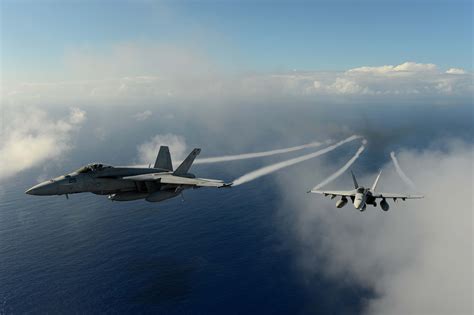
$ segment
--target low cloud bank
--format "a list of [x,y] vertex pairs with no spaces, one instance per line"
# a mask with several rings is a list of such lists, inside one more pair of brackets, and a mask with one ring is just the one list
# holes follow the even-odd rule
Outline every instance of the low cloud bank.
[[[108,50],[102,51],[83,49],[71,50],[64,58],[63,70],[65,79],[45,82],[9,82],[7,77],[3,81],[2,98],[8,105],[63,104],[68,101],[80,102],[99,105],[121,105],[151,102],[166,104],[170,102],[190,101],[213,102],[222,106],[222,102],[259,101],[277,100],[286,97],[294,99],[327,102],[352,102],[368,100],[379,100],[391,96],[396,101],[428,100],[441,102],[440,98],[449,98],[456,97],[458,102],[472,100],[473,85],[472,74],[464,69],[456,68],[440,69],[436,64],[408,61],[397,65],[361,66],[343,71],[330,72],[314,71],[295,71],[275,73],[229,73],[216,64],[210,57],[196,49],[171,45],[159,45],[152,43],[129,42],[112,45]],[[145,116],[139,115],[137,119]]]
[[80,109],[76,108],[71,109],[68,117],[56,120],[51,119],[44,111],[30,108],[3,113],[4,117],[4,123],[0,145],[0,181],[12,176],[19,172],[41,164],[48,160],[61,158],[64,153],[72,147],[72,137],[77,131],[86,118],[86,112]]
[[[464,143],[454,142],[447,145],[447,151],[429,150],[421,152],[401,151],[399,155],[400,163],[425,195],[425,199],[393,203],[388,213],[369,206],[362,214],[349,205],[341,209],[335,209],[335,200],[314,195],[306,198],[299,192],[288,194],[287,178],[281,177],[282,191],[290,196],[282,206],[281,211],[290,223],[293,237],[290,241],[297,254],[297,260],[302,272],[311,274],[318,273],[343,282],[352,281],[375,290],[376,296],[367,301],[366,314],[469,314],[473,312],[472,297],[473,291],[472,222],[473,194],[472,169],[473,145]],[[408,187],[401,181],[388,157],[379,183],[380,191],[404,192]],[[367,185],[372,182],[377,174],[369,174],[359,182]],[[301,173],[301,180],[311,181],[307,174]],[[347,188],[351,185],[349,176],[347,176]],[[331,166],[320,164],[321,169]]]

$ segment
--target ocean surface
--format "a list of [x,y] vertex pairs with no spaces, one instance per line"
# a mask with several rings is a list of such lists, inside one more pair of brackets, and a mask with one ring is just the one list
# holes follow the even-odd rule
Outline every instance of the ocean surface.
[[[44,175],[58,175],[71,171],[88,162],[97,161],[121,165],[135,154],[137,136],[125,131],[109,141],[107,147],[94,140],[85,127],[83,137],[76,143],[78,149],[69,153],[71,158],[62,163],[47,163],[48,169],[39,167],[23,172],[0,184],[0,314],[47,313],[51,314],[90,313],[227,314],[361,314],[368,299],[374,296],[374,291],[349,280],[336,281],[317,274],[307,275],[299,270],[284,214],[298,209],[281,209],[286,193],[296,193],[296,198],[313,198],[305,192],[323,178],[316,178],[311,182],[302,182],[297,178],[287,184],[295,189],[284,191],[276,182],[277,174],[294,172],[299,167],[310,173],[316,164],[311,160],[231,189],[204,189],[185,191],[183,200],[179,197],[160,203],[149,203],[144,201],[112,202],[105,197],[88,194],[71,195],[69,200],[61,196],[43,197],[25,195],[24,191]],[[436,111],[391,109],[387,112],[368,117],[371,123],[364,123],[361,133],[368,137],[369,147],[354,167],[359,173],[374,172],[389,159],[389,152],[400,147],[419,149],[432,145],[432,140],[455,137],[472,142],[471,107],[455,110],[444,108]],[[312,150],[273,158],[216,165],[197,165],[192,169],[198,176],[230,180],[261,166],[306,153]],[[318,158],[342,166],[360,145],[354,143]],[[249,148],[246,152],[255,151],[262,142],[265,149],[279,148],[272,145],[277,140],[272,128],[262,130],[266,138],[255,139],[255,148]],[[225,138],[207,154],[236,153],[225,147]],[[207,140],[207,133],[190,135],[190,144],[197,143],[200,137]],[[356,132],[361,120],[346,118]],[[90,124],[94,126],[101,115],[90,115]],[[287,146],[307,143],[306,139],[292,142]],[[337,183],[347,183],[347,177]]]
[[[24,190],[33,183],[27,171],[0,188],[0,314],[39,313],[109,313],[220,314],[264,313],[279,314],[312,313],[356,313],[360,311],[364,298],[370,296],[371,291],[349,283],[339,284],[318,277],[306,278],[296,268],[291,247],[287,245],[276,214],[281,198],[271,175],[231,189],[204,189],[185,191],[183,201],[180,197],[160,203],[149,203],[144,201],[112,202],[103,197],[90,194],[71,195],[68,201],[65,197],[37,197],[24,194]],[[198,173],[207,175],[211,167],[206,167]],[[219,178],[219,173],[214,171],[211,177]],[[298,167],[309,167],[310,161]]]

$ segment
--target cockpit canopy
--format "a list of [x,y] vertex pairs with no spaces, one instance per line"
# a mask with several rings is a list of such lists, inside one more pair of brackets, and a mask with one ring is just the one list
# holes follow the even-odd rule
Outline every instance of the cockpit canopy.
[[93,163],[82,167],[75,171],[74,173],[81,174],[98,171],[103,169],[106,168],[110,168],[111,166],[99,163]]
[[364,193],[365,189],[361,187],[359,188],[357,188],[356,192],[359,193]]

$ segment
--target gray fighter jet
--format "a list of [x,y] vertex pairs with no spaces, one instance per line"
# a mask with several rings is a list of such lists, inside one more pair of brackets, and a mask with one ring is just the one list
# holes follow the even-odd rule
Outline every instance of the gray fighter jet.
[[142,199],[151,202],[159,202],[180,195],[184,189],[204,187],[230,187],[233,183],[225,183],[220,180],[197,178],[192,174],[188,172],[194,160],[201,150],[196,147],[174,172],[168,146],[161,146],[153,168],[121,167],[116,167],[98,163],[89,164],[71,173],[44,182],[30,188],[25,193],[31,195],[45,196],[54,195],[67,195],[75,193],[89,192],[99,195],[107,195],[111,201],[128,201]]
[[375,191],[378,182],[381,175],[381,172],[380,172],[371,188],[366,188],[359,186],[355,176],[351,171],[354,186],[355,190],[345,191],[329,191],[311,190],[308,192],[313,193],[322,194],[325,196],[329,196],[333,199],[340,195],[341,199],[336,202],[336,207],[341,208],[345,206],[350,198],[355,208],[361,211],[364,211],[368,205],[378,206],[377,205],[376,199],[381,199],[380,204],[381,210],[388,211],[390,207],[386,199],[393,199],[395,202],[398,198],[404,201],[407,199],[419,199],[424,197],[421,195],[412,195],[393,193],[380,193]]

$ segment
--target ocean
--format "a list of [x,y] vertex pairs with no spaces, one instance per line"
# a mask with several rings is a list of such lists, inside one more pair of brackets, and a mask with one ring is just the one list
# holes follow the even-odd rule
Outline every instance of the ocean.
[[[295,263],[292,249],[285,241],[277,210],[282,200],[272,175],[229,189],[202,189],[185,191],[183,201],[180,197],[160,203],[149,203],[144,201],[112,202],[105,197],[88,194],[71,195],[68,201],[64,196],[40,197],[25,195],[24,191],[31,183],[31,174],[26,173],[0,187],[0,314],[43,313],[105,313],[224,314],[261,313],[284,314],[305,313],[319,310],[325,313],[337,310],[352,313],[360,309],[362,298],[371,294],[369,290],[350,283],[334,284],[330,280],[316,277],[307,279],[299,272]],[[344,297],[334,300],[335,295]],[[212,176],[219,179],[219,173]],[[302,164],[312,165],[310,161]]]

